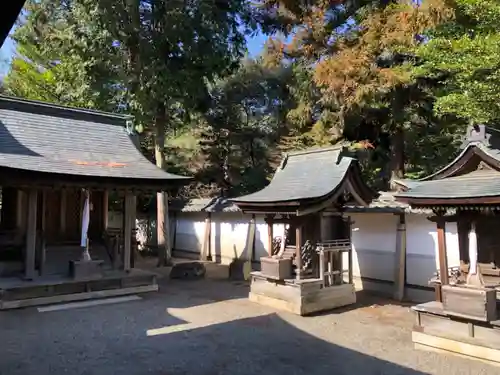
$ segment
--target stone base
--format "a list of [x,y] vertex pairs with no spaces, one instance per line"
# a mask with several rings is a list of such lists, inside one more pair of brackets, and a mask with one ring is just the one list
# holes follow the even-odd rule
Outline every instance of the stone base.
[[88,279],[92,278],[93,279],[98,278],[103,276],[102,266],[105,261],[99,260],[82,261],[78,260],[79,261],[70,261],[70,277],[77,279]]
[[252,274],[250,291],[249,296],[250,301],[269,306],[276,309],[286,311],[303,316],[318,312],[331,310],[340,307],[350,305],[356,303],[355,287],[351,284],[346,284],[324,288],[321,288],[321,280],[317,279],[307,279],[298,281],[294,280],[276,281],[265,278],[260,272],[253,272]]
[[471,319],[457,318],[446,313],[443,309],[443,304],[437,301],[433,301],[411,307],[416,317],[416,322],[413,329],[412,336],[412,340],[416,348],[446,353],[468,358],[482,361],[491,364],[500,365],[500,321],[482,322]]

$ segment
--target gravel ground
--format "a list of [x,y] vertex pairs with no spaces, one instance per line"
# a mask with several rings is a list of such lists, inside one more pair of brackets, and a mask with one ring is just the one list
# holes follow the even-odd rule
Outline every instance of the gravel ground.
[[357,308],[313,317],[303,318],[279,312],[246,301],[247,287],[229,282],[199,281],[185,282],[163,284],[160,293],[152,293],[137,301],[60,311],[39,313],[35,308],[0,313],[0,375],[56,375],[63,374],[110,375],[114,374],[127,375],[157,374],[166,375],[247,375],[254,374],[284,375],[303,374],[356,375],[485,374],[500,374],[498,368],[465,359],[413,350],[410,335],[412,320],[408,307],[396,306],[372,299],[364,299]]

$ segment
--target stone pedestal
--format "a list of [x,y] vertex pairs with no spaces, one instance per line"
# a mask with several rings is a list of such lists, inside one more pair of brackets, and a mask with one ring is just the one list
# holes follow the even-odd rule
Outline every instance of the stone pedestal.
[[99,260],[79,260],[77,261],[70,261],[69,272],[71,277],[75,279],[81,279],[98,278],[103,276],[102,266],[105,261]]
[[269,306],[280,310],[284,310],[299,315],[307,315],[318,312],[331,310],[340,307],[356,303],[356,297],[354,285],[350,284],[345,284],[323,288],[321,279],[311,279],[297,280],[291,279],[279,281],[273,281],[260,272],[253,272],[251,282],[249,297],[250,301]]

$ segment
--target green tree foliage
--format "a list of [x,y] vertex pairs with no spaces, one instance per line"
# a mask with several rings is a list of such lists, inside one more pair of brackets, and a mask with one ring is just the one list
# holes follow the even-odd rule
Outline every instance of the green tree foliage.
[[497,1],[487,0],[457,0],[453,2],[454,19],[437,28],[429,30],[426,34],[428,41],[415,51],[423,63],[415,69],[415,76],[420,77],[433,77],[441,81],[439,89],[434,91],[436,98],[435,110],[440,115],[452,114],[468,122],[496,124],[500,118],[500,31],[498,27],[498,21],[500,17],[500,5]]

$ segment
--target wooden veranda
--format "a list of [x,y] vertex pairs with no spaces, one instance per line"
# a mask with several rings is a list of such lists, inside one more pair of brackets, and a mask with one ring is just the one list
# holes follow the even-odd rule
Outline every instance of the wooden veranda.
[[[153,274],[132,270],[135,238],[136,196],[139,192],[161,192],[185,183],[186,178],[162,171],[147,160],[137,148],[130,131],[130,117],[58,106],[0,96],[0,183],[2,194],[2,203],[0,227],[0,308],[10,308],[36,304],[156,290],[156,280]],[[110,194],[123,205],[123,222],[120,228],[109,228],[107,215]]]

